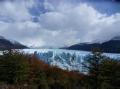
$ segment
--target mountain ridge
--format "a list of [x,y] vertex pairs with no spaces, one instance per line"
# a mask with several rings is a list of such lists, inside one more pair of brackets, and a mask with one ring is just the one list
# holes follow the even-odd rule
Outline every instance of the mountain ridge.
[[102,43],[97,42],[99,43],[95,42],[97,43],[88,43],[90,44],[86,43],[80,43],[73,45],[72,45],[68,47],[63,48],[66,49],[70,50],[68,49],[73,50],[80,50],[87,51],[91,51],[96,48],[98,48],[102,50],[103,52],[112,53],[120,53],[120,37],[116,37],[112,38],[112,39]]
[[0,36],[0,50],[4,50],[13,49],[21,49],[28,48],[28,47],[16,41],[14,41],[14,42],[10,40],[5,38],[6,37]]

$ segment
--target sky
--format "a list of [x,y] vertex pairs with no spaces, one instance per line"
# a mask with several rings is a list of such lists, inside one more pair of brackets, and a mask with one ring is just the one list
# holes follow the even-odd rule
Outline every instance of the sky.
[[0,0],[0,36],[4,36],[6,38],[18,41],[23,44],[28,45],[26,46],[41,47],[60,47],[69,46],[77,43],[88,42],[101,42],[101,43],[109,40],[114,37],[119,36],[120,36],[120,5],[119,0]]

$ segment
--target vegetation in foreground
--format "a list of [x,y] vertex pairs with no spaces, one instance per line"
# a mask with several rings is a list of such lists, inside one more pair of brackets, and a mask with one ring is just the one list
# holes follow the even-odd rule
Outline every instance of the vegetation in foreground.
[[118,60],[108,58],[102,55],[102,53],[97,51],[93,51],[90,55],[86,56],[84,63],[82,64],[84,68],[85,71],[87,71],[87,74],[81,74],[77,72],[73,71],[70,72],[70,71],[60,69],[56,67],[50,66],[36,58],[34,55],[30,55],[13,51],[9,51],[7,52],[3,52],[5,53],[1,56],[0,57],[0,89],[120,89],[120,61]]

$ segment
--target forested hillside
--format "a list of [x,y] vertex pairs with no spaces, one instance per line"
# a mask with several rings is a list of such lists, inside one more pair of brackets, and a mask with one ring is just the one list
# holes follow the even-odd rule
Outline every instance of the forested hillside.
[[103,56],[101,52],[93,52],[89,55],[85,57],[85,60],[83,64],[82,64],[86,73],[82,73],[75,71],[73,71],[63,70],[54,66],[50,66],[47,64],[41,61],[34,55],[30,55],[13,51],[6,51],[8,52],[4,52],[4,54],[0,56],[0,89],[120,89],[120,84],[119,86],[120,78],[120,62],[119,60],[111,59],[107,57]]

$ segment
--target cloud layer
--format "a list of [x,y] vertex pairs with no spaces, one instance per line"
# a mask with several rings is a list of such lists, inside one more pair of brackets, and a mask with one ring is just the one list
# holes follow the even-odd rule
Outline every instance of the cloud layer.
[[64,0],[60,0],[62,1],[58,3],[60,4],[56,4],[56,2],[51,3],[46,0],[45,1],[41,0],[17,0],[7,1],[7,0],[4,2],[0,2],[0,35],[4,36],[10,39],[13,39],[19,41],[24,44],[30,46],[48,46],[59,47],[67,45],[71,45],[76,43],[85,42],[103,42],[108,40],[116,36],[120,36],[120,13],[116,13],[111,15],[104,14],[100,12],[92,6],[88,4],[85,3],[73,4],[69,2],[64,2]]

